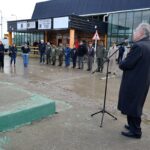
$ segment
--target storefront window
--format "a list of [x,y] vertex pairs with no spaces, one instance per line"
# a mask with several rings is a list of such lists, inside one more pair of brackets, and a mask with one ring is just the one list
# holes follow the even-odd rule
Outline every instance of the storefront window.
[[150,10],[146,11],[143,11],[142,22],[149,23],[150,23]]
[[135,29],[142,21],[142,11],[137,11],[139,12],[134,12],[134,22],[133,29]]
[[120,13],[119,16],[119,22],[118,26],[119,24],[118,29],[118,33],[120,34],[124,34],[126,29],[125,25],[126,21],[126,13]]
[[112,15],[113,14],[109,15],[108,20],[108,24],[109,22],[108,27],[108,35],[111,35],[112,29]]
[[139,11],[132,12],[132,11],[121,13],[110,14],[108,20],[109,23],[108,28],[108,47],[110,46],[113,41],[120,42],[126,39],[132,40],[132,35],[133,31],[139,24],[143,22],[150,23],[150,8],[149,10]]
[[127,12],[126,21],[126,33],[132,33],[133,27],[133,12]]
[[117,35],[118,31],[118,23],[119,19],[118,16],[120,15],[116,14],[113,14],[112,23],[112,33],[116,33]]

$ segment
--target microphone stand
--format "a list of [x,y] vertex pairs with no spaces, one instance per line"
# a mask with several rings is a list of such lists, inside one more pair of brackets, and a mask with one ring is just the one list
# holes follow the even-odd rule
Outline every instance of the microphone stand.
[[[102,110],[99,111],[95,113],[91,114],[91,118],[92,117],[100,113],[102,113],[102,115],[100,127],[103,127],[104,114],[106,113],[107,114],[116,120],[117,120],[117,118],[106,110],[106,104],[107,90],[108,81],[109,67],[110,59],[113,55],[119,51],[119,49],[117,49],[113,54],[109,56],[103,64],[104,65],[107,61],[107,66],[106,77],[105,88],[104,101]],[[95,70],[93,73],[94,73],[97,71]]]

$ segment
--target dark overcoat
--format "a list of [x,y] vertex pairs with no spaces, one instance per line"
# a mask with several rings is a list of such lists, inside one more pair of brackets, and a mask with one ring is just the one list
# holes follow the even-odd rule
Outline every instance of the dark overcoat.
[[149,41],[148,37],[137,42],[135,42],[130,51],[126,59],[120,63],[119,67],[123,70],[123,73],[121,85],[119,95],[118,109],[124,114],[129,115],[135,117],[139,117],[143,114],[142,113],[143,106],[147,96],[150,84],[150,39]]
[[2,43],[0,46],[0,61],[3,61],[4,57],[4,50],[5,52],[4,45]]

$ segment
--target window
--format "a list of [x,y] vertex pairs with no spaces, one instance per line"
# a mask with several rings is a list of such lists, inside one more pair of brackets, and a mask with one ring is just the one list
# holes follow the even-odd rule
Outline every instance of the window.
[[134,24],[133,29],[135,29],[142,21],[142,11],[137,11],[139,12],[134,12]]
[[126,19],[126,13],[120,13],[119,16],[119,22],[118,31],[119,29],[118,33],[121,34],[119,33],[124,34],[125,33],[125,29],[126,29],[125,25]]
[[150,10],[146,11],[143,11],[142,22],[146,23],[150,23]]
[[112,15],[113,14],[109,15],[108,20],[108,24],[109,22],[108,27],[108,35],[111,35],[112,29]]
[[118,34],[116,33],[118,33],[118,14],[113,14],[112,25],[112,33]]
[[114,25],[118,25],[118,24],[119,18],[118,20],[119,15],[117,14],[113,14],[113,18],[112,23]]
[[133,12],[127,12],[126,21],[126,33],[132,33],[133,27]]

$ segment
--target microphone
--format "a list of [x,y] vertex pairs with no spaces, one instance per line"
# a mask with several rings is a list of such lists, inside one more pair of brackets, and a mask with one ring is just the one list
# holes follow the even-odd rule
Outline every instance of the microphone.
[[127,43],[124,42],[122,42],[115,45],[118,46],[125,45]]
[[126,40],[122,42],[121,42],[115,45],[118,46],[125,45],[123,46],[131,45],[135,42],[132,41]]

